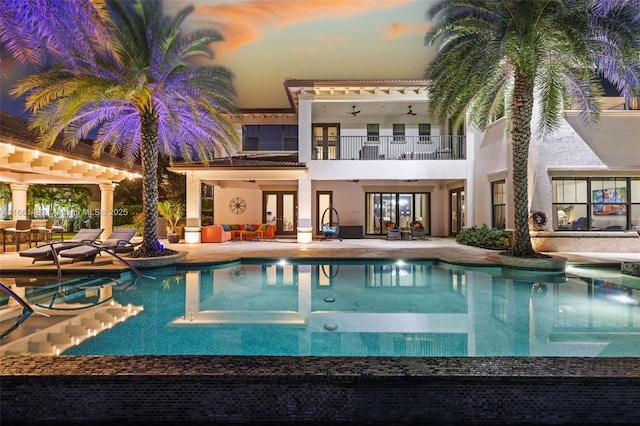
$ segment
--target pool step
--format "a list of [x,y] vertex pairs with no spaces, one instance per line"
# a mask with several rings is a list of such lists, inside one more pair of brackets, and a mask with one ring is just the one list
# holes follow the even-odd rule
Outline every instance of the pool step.
[[68,345],[73,343],[74,341],[73,337],[69,335],[64,332],[57,332],[55,333],[48,333],[47,337],[47,341],[55,345]]
[[142,311],[143,306],[123,306],[112,300],[110,304],[93,306],[85,309],[83,313],[56,323],[42,330],[36,330],[32,333],[9,343],[0,346],[0,356],[7,355],[49,355],[53,356],[62,354],[69,348],[97,335],[104,330],[111,328]]
[[84,336],[88,335],[88,328],[82,325],[75,325],[71,324],[73,325],[67,325],[65,328],[65,333],[69,335],[69,336],[76,337]]
[[49,342],[45,341],[30,341],[27,345],[27,351],[32,354],[46,354],[55,355],[55,346]]

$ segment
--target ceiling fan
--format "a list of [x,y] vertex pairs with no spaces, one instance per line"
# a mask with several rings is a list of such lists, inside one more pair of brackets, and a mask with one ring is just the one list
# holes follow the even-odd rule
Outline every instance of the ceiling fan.
[[412,106],[409,106],[408,112],[403,114],[404,115],[417,115],[416,113],[412,111]]
[[353,114],[351,115],[356,116],[362,111],[358,110],[356,112],[356,106],[354,105],[352,107],[352,111],[350,112],[346,112],[349,114]]

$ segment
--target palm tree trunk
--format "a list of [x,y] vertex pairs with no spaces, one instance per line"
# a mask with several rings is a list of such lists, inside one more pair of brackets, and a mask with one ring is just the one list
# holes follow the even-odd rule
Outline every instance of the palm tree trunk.
[[143,240],[138,252],[139,257],[151,257],[158,254],[161,250],[158,241],[158,128],[157,119],[153,113],[146,112],[141,114],[141,145],[140,149],[141,161],[143,171],[142,194],[142,198],[144,218],[144,225]]
[[531,137],[531,123],[533,111],[534,82],[532,77],[521,71],[516,71],[515,76],[512,104],[512,129],[511,133],[513,148],[512,158],[513,166],[512,182],[514,193],[515,227],[515,236],[511,255],[521,257],[530,257],[535,255],[531,242],[528,221],[528,165],[529,148]]

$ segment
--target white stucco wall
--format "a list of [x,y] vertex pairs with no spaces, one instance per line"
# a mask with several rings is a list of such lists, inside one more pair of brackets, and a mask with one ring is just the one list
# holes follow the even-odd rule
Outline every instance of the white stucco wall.
[[[504,120],[499,120],[489,127],[484,134],[476,129],[472,132],[472,136],[475,140],[475,159],[471,165],[474,169],[474,183],[471,189],[474,193],[474,223],[467,223],[468,227],[474,225],[479,227],[485,224],[490,227],[492,223],[491,198],[491,182],[506,178],[508,194],[510,186],[507,172],[510,163],[509,150],[504,133]],[[507,217],[507,228],[513,226]],[[511,204],[507,201],[507,208]]]
[[[229,187],[228,188],[216,186],[214,189],[214,219],[216,224],[256,224],[262,222],[262,194],[258,188],[253,189],[249,188]],[[244,199],[246,203],[246,211],[239,215],[232,213],[229,208],[229,201],[235,197],[240,197]]]

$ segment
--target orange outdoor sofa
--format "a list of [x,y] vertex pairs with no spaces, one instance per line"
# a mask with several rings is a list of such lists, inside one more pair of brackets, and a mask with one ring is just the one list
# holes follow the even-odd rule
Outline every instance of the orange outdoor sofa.
[[235,239],[239,240],[266,239],[275,239],[275,224],[259,224],[253,225],[253,230],[250,230],[248,225],[242,224],[224,225],[221,224],[217,225],[213,225],[203,226],[201,230],[201,243],[210,243],[212,242],[219,243]]

